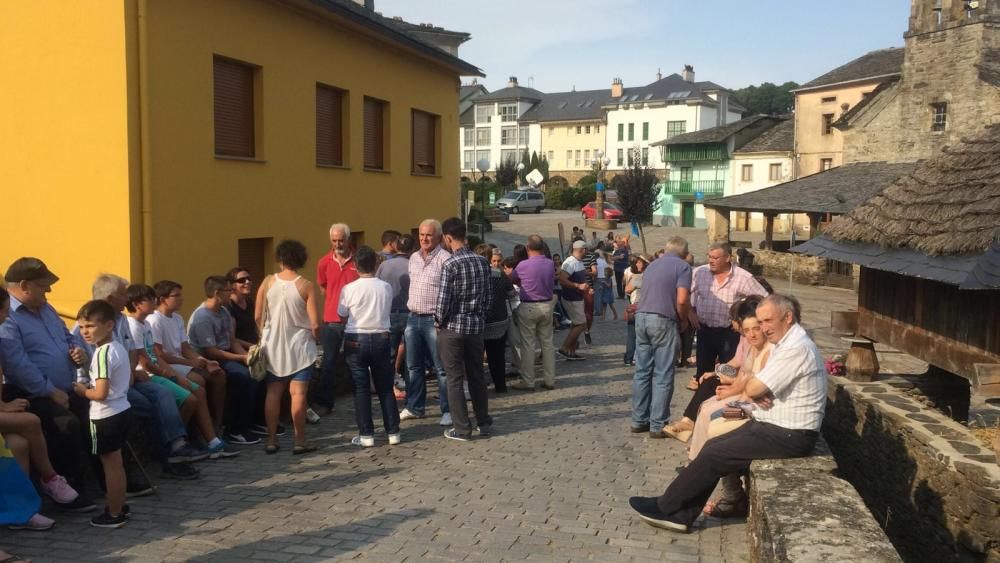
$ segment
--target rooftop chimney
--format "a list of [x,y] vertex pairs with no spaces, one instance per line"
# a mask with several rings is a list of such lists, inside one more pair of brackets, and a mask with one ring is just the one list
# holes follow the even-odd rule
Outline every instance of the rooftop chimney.
[[695,80],[695,76],[694,67],[691,65],[685,65],[681,75],[685,81],[693,83]]
[[518,87],[518,81],[516,76],[510,76],[508,82],[507,87],[512,88]]
[[662,79],[662,75],[660,70],[658,67],[656,75],[656,80],[658,81]]
[[611,91],[611,97],[616,98],[623,96],[623,83],[621,78],[614,78],[612,82]]

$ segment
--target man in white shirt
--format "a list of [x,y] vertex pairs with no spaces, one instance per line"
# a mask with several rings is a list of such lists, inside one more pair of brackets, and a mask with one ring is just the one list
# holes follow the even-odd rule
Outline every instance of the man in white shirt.
[[720,478],[726,475],[746,472],[752,460],[800,457],[811,454],[819,435],[826,404],[827,375],[822,357],[815,344],[796,321],[794,303],[788,297],[772,294],[763,301],[757,310],[756,316],[766,337],[775,347],[765,367],[747,382],[743,400],[758,403],[752,419],[736,430],[709,441],[699,455],[683,470],[660,497],[631,497],[630,504],[643,520],[653,526],[677,532],[687,532],[689,527],[698,517]]

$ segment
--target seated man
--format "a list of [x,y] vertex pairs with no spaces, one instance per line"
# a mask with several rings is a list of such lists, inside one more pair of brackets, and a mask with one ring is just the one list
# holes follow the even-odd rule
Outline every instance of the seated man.
[[189,322],[188,336],[191,343],[204,357],[218,362],[227,375],[227,404],[225,409],[228,429],[226,439],[235,445],[250,445],[260,443],[260,438],[250,432],[255,401],[256,384],[251,377],[247,366],[248,356],[247,350],[236,340],[233,319],[223,305],[229,301],[232,290],[231,282],[224,276],[209,276],[204,283],[206,300],[194,311]]
[[[143,343],[133,340],[127,317],[123,313],[128,297],[127,292],[128,280],[112,274],[100,274],[92,286],[93,299],[108,301],[116,312],[115,328],[112,337],[128,351],[133,380],[132,385],[128,390],[127,397],[135,417],[148,425],[148,437],[152,442],[154,454],[161,463],[164,477],[185,480],[197,478],[199,473],[190,463],[207,459],[209,452],[197,449],[188,444],[186,426],[175,401],[176,384],[160,385],[152,381],[149,373],[137,368]],[[131,497],[152,493],[150,486],[140,487],[138,480],[130,478],[128,493]],[[78,335],[78,328],[74,328],[74,334]],[[83,345],[92,351],[88,345]]]
[[677,532],[686,532],[699,515],[720,478],[729,474],[746,472],[752,460],[803,457],[812,451],[818,438],[826,403],[826,373],[822,356],[803,328],[795,320],[795,305],[789,298],[774,293],[761,303],[756,312],[759,325],[774,349],[766,366],[747,382],[742,400],[757,402],[752,421],[729,433],[709,441],[698,456],[683,470],[660,497],[631,497],[629,503],[642,520],[653,526]]
[[[47,303],[46,295],[59,278],[50,272],[43,262],[35,258],[20,258],[9,267],[5,275],[6,286],[10,294],[10,316],[0,327],[0,346],[4,360],[4,400],[27,399],[30,411],[38,417],[48,446],[48,453],[55,471],[66,477],[76,490],[81,490],[84,464],[82,456],[85,442],[83,430],[88,424],[88,403],[71,392],[77,366],[83,365],[87,358],[80,340],[71,335],[53,307]],[[89,499],[80,494],[73,502],[63,505],[65,509],[81,512],[94,510],[97,506]]]

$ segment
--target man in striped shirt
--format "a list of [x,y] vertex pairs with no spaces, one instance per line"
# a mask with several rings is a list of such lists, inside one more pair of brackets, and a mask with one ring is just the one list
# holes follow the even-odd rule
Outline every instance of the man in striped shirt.
[[[751,420],[739,428],[708,442],[696,458],[683,469],[661,497],[631,497],[630,504],[643,520],[653,526],[677,532],[687,532],[690,525],[697,519],[721,477],[746,473],[752,460],[803,457],[811,453],[818,438],[826,405],[827,376],[822,356],[815,344],[797,321],[794,304],[790,298],[775,294],[765,299],[756,311],[756,317],[769,342],[776,345],[765,367],[748,381],[741,402],[755,404]],[[726,511],[725,516],[737,516],[746,514],[746,495],[742,499],[726,501],[732,508]]]
[[442,236],[441,223],[433,219],[425,219],[418,228],[419,250],[410,256],[408,269],[409,277],[409,290],[407,306],[410,312],[404,333],[406,360],[408,372],[406,406],[400,414],[400,420],[423,418],[425,414],[426,392],[426,372],[429,359],[437,376],[441,415],[440,426],[451,426],[452,422],[446,388],[446,376],[438,351],[437,334],[434,324],[434,317],[441,280],[441,267],[452,255],[440,245]]

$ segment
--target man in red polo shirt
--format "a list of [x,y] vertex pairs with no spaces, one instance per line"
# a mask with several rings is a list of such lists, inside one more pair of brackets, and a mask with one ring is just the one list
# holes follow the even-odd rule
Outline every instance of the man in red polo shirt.
[[346,318],[342,319],[338,314],[338,307],[342,288],[359,277],[350,247],[350,229],[346,224],[338,223],[331,226],[329,233],[332,251],[320,259],[317,266],[317,281],[325,296],[323,342],[323,361],[319,386],[314,395],[312,402],[323,409],[329,415],[334,408],[334,387],[337,363],[342,348]]

